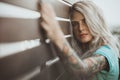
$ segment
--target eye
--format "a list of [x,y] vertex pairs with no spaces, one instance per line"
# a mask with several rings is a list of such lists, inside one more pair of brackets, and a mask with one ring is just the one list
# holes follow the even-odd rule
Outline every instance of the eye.
[[77,21],[72,21],[71,23],[73,28],[74,27],[79,26],[79,22]]
[[86,23],[86,21],[87,20],[83,19],[83,23]]

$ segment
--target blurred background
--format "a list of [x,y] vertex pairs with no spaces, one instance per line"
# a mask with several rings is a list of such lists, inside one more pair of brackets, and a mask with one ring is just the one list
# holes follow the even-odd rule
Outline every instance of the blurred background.
[[105,1],[101,0],[103,1],[99,0],[93,0],[99,7],[100,5],[100,7],[103,11],[104,17],[105,15],[106,23],[107,21],[109,28],[110,26],[110,29],[114,35],[118,37],[119,39],[119,43],[120,41],[120,14],[119,16],[120,12],[120,0],[103,0]]

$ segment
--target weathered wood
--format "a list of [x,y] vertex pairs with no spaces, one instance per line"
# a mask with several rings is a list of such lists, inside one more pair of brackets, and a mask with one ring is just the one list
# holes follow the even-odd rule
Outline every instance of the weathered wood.
[[[57,52],[58,54],[62,53],[54,46],[51,46],[52,43],[45,44],[44,42],[41,42],[41,45],[39,46],[28,50],[22,51],[13,55],[10,55],[6,57],[0,59],[0,80],[28,80],[26,79],[35,80],[70,80],[70,78],[65,68],[63,63],[61,63],[61,60],[59,60],[55,63],[50,66],[45,66],[46,62],[49,61],[54,60],[54,58],[58,57]],[[42,40],[47,37],[46,36],[44,33],[44,32],[40,27],[40,22],[38,18],[34,19],[13,18],[7,17],[9,18],[3,17],[1,18],[0,19],[0,43],[7,43],[19,41],[29,40],[38,39]],[[36,11],[40,11],[40,4],[39,6],[40,1],[45,2],[52,4],[52,5],[55,10],[57,17],[68,19],[69,17],[68,12],[69,14],[69,6],[66,5],[56,0],[19,0],[1,0],[2,2],[9,3],[9,4],[21,7],[32,10]],[[61,28],[63,31],[65,35],[68,35],[70,33],[69,26],[69,22],[63,21],[59,21]],[[7,50],[6,48],[5,50]]]
[[0,42],[12,42],[16,41],[29,40],[33,39],[40,38],[39,25],[39,24],[38,20],[33,19],[35,20],[29,19],[22,19],[8,18],[0,18]]
[[25,8],[37,11],[39,11],[39,0],[0,0],[0,1],[10,4],[14,5]]

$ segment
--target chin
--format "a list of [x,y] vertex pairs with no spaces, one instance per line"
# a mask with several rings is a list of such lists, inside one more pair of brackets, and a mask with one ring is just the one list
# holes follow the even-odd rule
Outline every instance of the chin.
[[88,43],[90,41],[81,41],[81,43]]
[[87,43],[91,41],[92,40],[86,39],[80,40],[81,43]]

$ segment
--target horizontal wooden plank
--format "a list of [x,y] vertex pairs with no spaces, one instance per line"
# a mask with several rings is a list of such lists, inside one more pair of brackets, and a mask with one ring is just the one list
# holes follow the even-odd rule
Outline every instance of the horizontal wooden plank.
[[[0,21],[0,40],[1,44],[3,42],[12,42],[16,41],[29,40],[39,38],[43,39],[42,38],[41,33],[39,24],[40,24],[38,19],[26,19],[10,18],[1,18]],[[61,29],[62,29],[65,35],[69,34],[69,22],[59,21]]]
[[[41,17],[39,16],[41,16],[39,12],[28,9],[17,6],[6,3],[2,2],[0,2],[0,9],[1,13],[0,11],[0,17],[3,18],[17,18],[30,19],[37,19]],[[27,14],[27,15],[26,16],[26,14]]]
[[57,16],[60,17],[65,18],[69,18],[69,14],[68,16],[69,12],[69,6],[60,2],[58,1],[60,0],[41,0],[42,2],[51,4],[53,7],[55,11]]
[[36,48],[34,48],[30,50],[25,51],[20,53],[14,54],[16,55],[11,55],[11,56],[0,59],[0,80],[12,80],[10,79],[18,77],[30,71],[36,67],[36,66],[40,66],[42,65],[47,61],[54,58],[53,57],[53,56],[51,51],[49,47],[49,45],[42,44],[42,45]]
[[0,18],[0,42],[11,42],[12,40],[12,42],[16,41],[29,40],[33,39],[40,38],[39,27],[39,23],[38,19],[22,19],[8,18]]
[[0,0],[0,1],[8,3],[14,5],[18,6],[29,9],[39,11],[39,0],[29,0],[31,1],[27,0]]
[[[39,11],[40,9],[40,4],[39,6],[40,0],[31,0],[32,1],[26,0],[19,0],[21,1],[17,0],[2,0],[0,1],[4,2],[14,5],[29,9]],[[55,10],[57,16],[59,17],[68,18],[69,17],[68,12],[69,14],[69,6],[60,2],[56,0],[41,0],[43,2],[50,3],[53,7]]]
[[68,22],[63,21],[59,21],[60,26],[64,34],[66,35],[70,34],[70,23]]
[[11,55],[17,54],[19,52],[26,51],[24,50],[32,49],[33,48],[41,45],[40,39],[35,39],[33,40],[27,40],[15,42],[1,43],[0,44],[0,58],[3,58],[8,56]]

